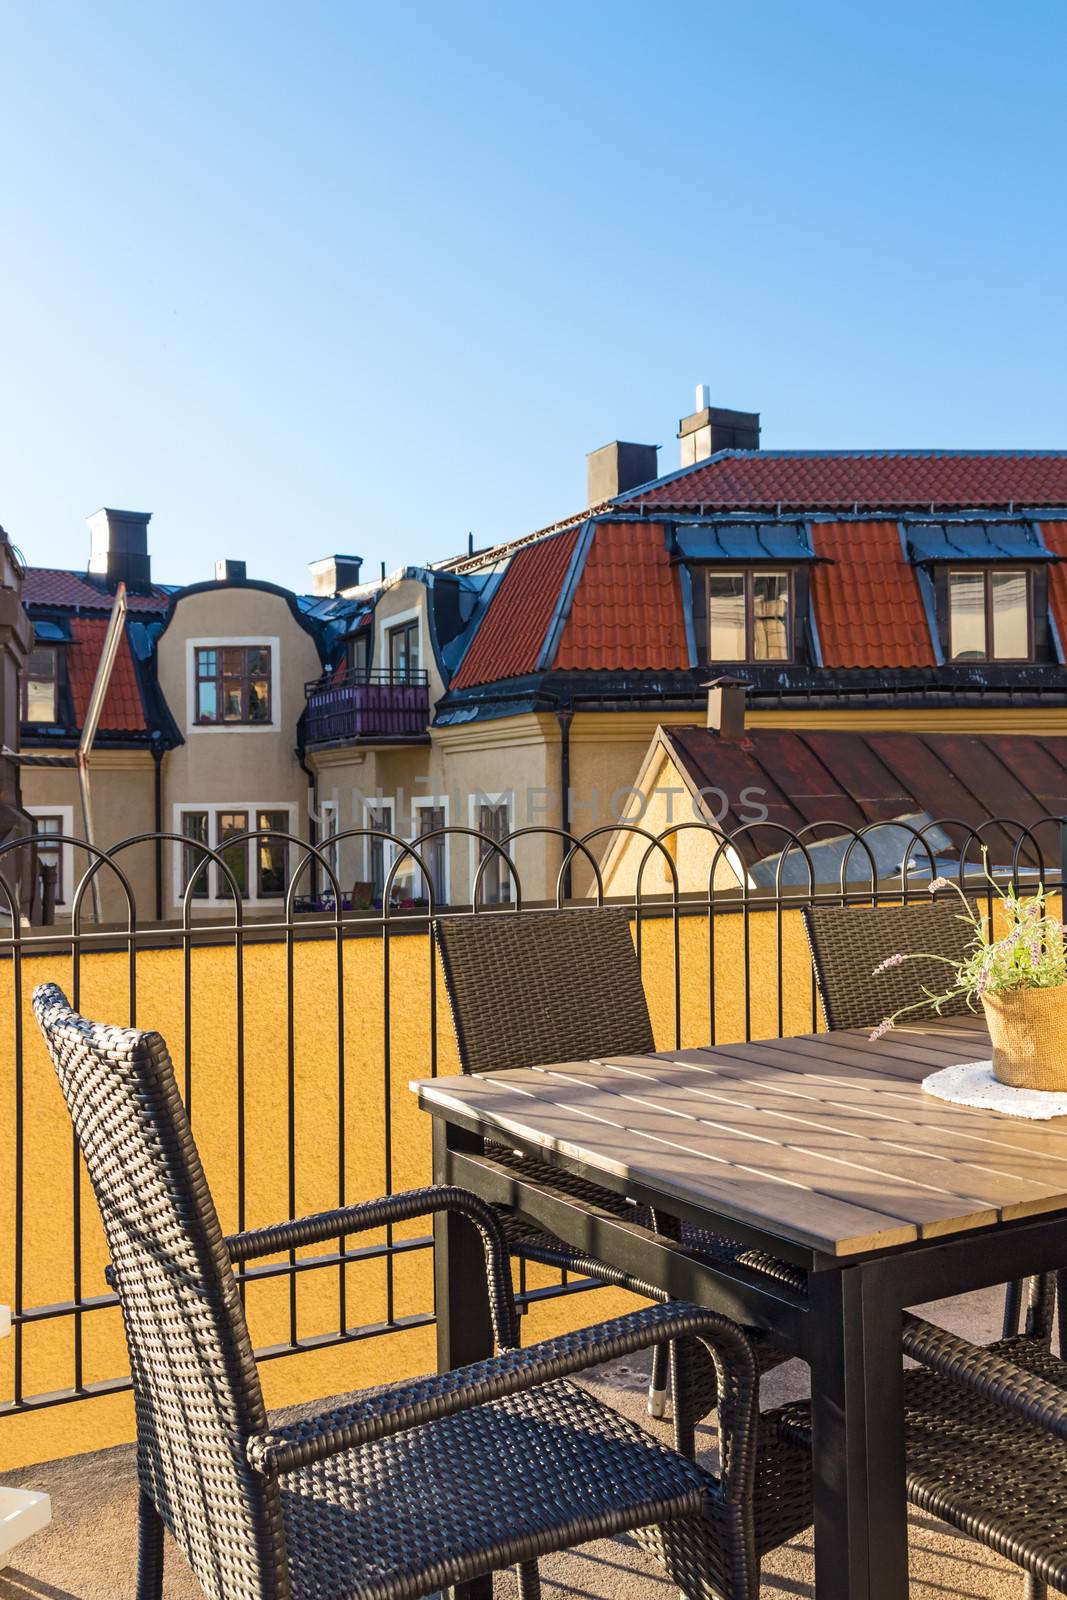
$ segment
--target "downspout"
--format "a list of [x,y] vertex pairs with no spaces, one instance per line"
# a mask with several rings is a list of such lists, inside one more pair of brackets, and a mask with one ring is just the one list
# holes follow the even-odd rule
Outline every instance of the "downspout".
[[[570,733],[573,711],[569,708],[560,708],[555,712],[560,732],[561,826],[565,834],[570,832]],[[569,860],[563,872],[562,890],[564,899],[570,900],[572,892],[572,871]],[[570,847],[565,838],[561,843],[565,856],[569,853]]]
[[154,762],[154,828],[156,836],[155,847],[155,917],[157,922],[163,922],[163,838],[162,766],[164,751],[159,742],[154,742],[151,748]]
[[[318,803],[317,774],[306,765],[305,751],[298,746],[295,752],[299,765],[308,778],[308,843],[314,847],[318,841]],[[317,900],[319,896],[319,866],[318,857],[312,856],[310,864],[310,899]]]

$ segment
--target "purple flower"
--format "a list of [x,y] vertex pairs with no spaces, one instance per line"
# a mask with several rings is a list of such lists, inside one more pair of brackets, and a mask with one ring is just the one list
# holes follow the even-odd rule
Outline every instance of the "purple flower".
[[894,968],[902,964],[905,958],[902,954],[896,953],[883,960],[873,971],[872,975],[876,976],[892,968]]
[[878,1041],[894,1027],[893,1019],[887,1018],[882,1021],[871,1033],[869,1037],[871,1041]]

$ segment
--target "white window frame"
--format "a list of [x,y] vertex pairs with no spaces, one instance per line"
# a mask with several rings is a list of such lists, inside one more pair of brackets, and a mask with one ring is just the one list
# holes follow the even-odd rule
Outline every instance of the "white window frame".
[[[478,808],[483,805],[498,806],[507,804],[508,832],[513,831],[515,824],[515,795],[513,789],[494,793],[479,791],[468,796],[468,809],[469,827],[478,832]],[[475,878],[480,860],[480,844],[478,838],[470,838],[470,874],[468,882],[471,901],[473,905]],[[514,877],[512,872],[511,899],[500,904],[515,904],[516,890]],[[491,904],[494,902],[485,902],[483,897],[481,904]]]
[[391,668],[389,641],[388,635],[395,628],[414,621],[418,623],[418,641],[420,670],[427,671],[425,626],[423,608],[419,605],[380,619],[378,646],[380,670],[387,671]]
[[[411,831],[410,842],[414,848],[418,849],[419,839],[418,817],[421,812],[428,809],[439,809],[443,811],[445,828],[449,827],[450,819],[449,799],[447,795],[433,795],[425,794],[413,798],[411,804]],[[435,904],[446,905],[450,903],[450,894],[451,856],[449,835],[445,835],[441,841],[444,865],[444,885],[435,885],[436,891]],[[416,864],[415,871],[420,872]]]
[[[280,659],[280,637],[257,635],[253,636],[202,637],[186,639],[186,704],[185,733],[190,734],[257,734],[280,731],[281,682]],[[196,651],[201,648],[220,649],[231,647],[258,647],[271,649],[271,718],[270,722],[242,723],[225,722],[215,723],[201,723],[196,721]]]
[[[285,812],[290,820],[285,831],[294,836],[298,834],[297,818],[298,803],[290,801],[236,801],[175,802],[172,807],[172,833],[182,834],[182,817],[188,813],[209,813],[209,847],[218,853],[217,836],[217,815],[221,812],[246,812],[252,822],[259,811]],[[173,843],[172,898],[174,906],[180,909],[183,905],[185,889],[183,881],[184,845]],[[258,897],[258,873],[252,871],[247,893],[241,903],[245,906],[267,906],[272,908],[284,903],[284,896]],[[213,896],[194,896],[190,902],[192,910],[198,907],[216,909],[233,907],[232,898]],[[209,888],[218,881],[218,868],[212,861],[207,869]],[[289,845],[290,851],[295,851],[296,846]]]
[[[24,804],[23,809],[30,817],[57,816],[62,818],[62,832],[69,836],[74,834],[74,809],[72,805],[42,804]],[[74,877],[74,845],[64,844],[60,847],[62,863],[62,878],[69,899],[56,899],[56,906],[71,906],[76,888]],[[86,854],[84,872],[88,870],[94,858]],[[38,890],[34,884],[34,894]]]

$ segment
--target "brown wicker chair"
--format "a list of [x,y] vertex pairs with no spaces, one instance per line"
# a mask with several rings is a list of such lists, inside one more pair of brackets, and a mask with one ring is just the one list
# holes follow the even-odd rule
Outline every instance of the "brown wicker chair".
[[[90,1023],[73,1011],[58,988],[45,984],[34,993],[34,1008],[68,1104],[102,1218],[112,1261],[108,1276],[123,1312],[136,1407],[140,1493],[138,1600],[161,1600],[164,1527],[170,1530],[206,1593],[220,1600],[411,1600],[517,1563],[522,1600],[536,1600],[538,1556],[629,1529],[660,1558],[673,1581],[698,1600],[756,1600],[759,1555],[810,1521],[809,1455],[759,1423],[756,1363],[745,1335],[725,1317],[679,1303],[661,1305],[520,1351],[505,1245],[492,1211],[473,1195],[448,1187],[426,1189],[223,1238],[164,1042],[157,1034]],[[465,1216],[482,1235],[497,1355],[476,1365],[364,1396],[328,1413],[272,1429],[266,1414],[233,1264],[444,1210]],[[716,1369],[720,1390],[722,1473],[715,1479],[564,1379],[569,1375],[669,1339],[699,1340]]]
[[[834,1030],[876,1027],[881,1020],[922,997],[925,988],[944,993],[951,975],[941,961],[909,961],[874,976],[874,969],[889,956],[899,953],[923,952],[953,960],[962,960],[971,937],[956,894],[943,899],[906,905],[803,908],[802,912],[827,1028]],[[950,1016],[968,1013],[967,997],[960,995],[945,1003],[940,1014]]]
[[[627,908],[592,907],[536,912],[469,915],[436,919],[435,929],[463,1072],[483,1073],[614,1055],[648,1054],[656,1048]],[[805,1276],[799,1269],[717,1235],[634,1206],[621,1195],[495,1145],[491,1155],[552,1191],[563,1192],[680,1240],[694,1253],[718,1263],[735,1263],[775,1277],[799,1293],[805,1292]],[[586,1260],[560,1239],[537,1231],[503,1211],[500,1216],[513,1255],[617,1283],[619,1277],[610,1264]],[[703,1362],[692,1360],[686,1406],[675,1405],[676,1443],[689,1449],[693,1423],[714,1405],[714,1388]],[[667,1380],[667,1351],[663,1346],[655,1352],[648,1408],[654,1417],[663,1415]],[[764,1371],[785,1357],[761,1335],[754,1342]]]
[[[915,1505],[977,1539],[1022,1568],[1026,1574],[1025,1600],[1043,1600],[1047,1585],[1067,1591],[1067,1362],[1062,1357],[1062,1331],[1067,1311],[1067,1298],[1060,1292],[1061,1357],[1050,1353],[1055,1281],[1050,1277],[1032,1280],[1026,1331],[986,1347],[977,1346],[911,1315],[904,1315],[903,1350],[919,1367],[904,1373],[908,1496]],[[804,1401],[785,1407],[779,1415],[783,1436],[799,1446],[811,1442],[810,1404]]]

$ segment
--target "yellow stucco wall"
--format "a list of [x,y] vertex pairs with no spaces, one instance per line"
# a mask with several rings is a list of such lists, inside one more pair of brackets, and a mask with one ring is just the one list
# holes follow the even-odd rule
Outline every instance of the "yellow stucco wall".
[[[34,984],[47,978],[71,989],[69,960],[31,956],[23,962],[25,1306],[51,1305],[72,1298],[72,1151],[69,1119],[28,1005]],[[247,1227],[278,1219],[287,1213],[286,1120],[287,1089],[285,949],[280,943],[253,943],[245,949]],[[298,1213],[331,1207],[338,1201],[338,1057],[336,950],[327,940],[301,942],[295,949],[294,1007]],[[192,1121],[225,1231],[237,1228],[236,1138],[237,1134],[235,969],[233,949],[201,948],[192,953]],[[344,942],[346,1198],[353,1201],[384,1193],[384,961],[381,941],[357,937]],[[425,1184],[430,1176],[429,1119],[419,1112],[407,1081],[430,1073],[429,954],[425,934],[393,937],[389,953],[393,1189]],[[268,1405],[295,1403],[429,1370],[435,1360],[432,1328],[423,1328],[266,1362],[262,1371]],[[97,1448],[133,1437],[132,1400],[125,1392],[0,1419],[0,1469]],[[182,1084],[185,1054],[182,952],[145,950],[137,958],[137,1019],[166,1036]],[[0,1046],[3,1114],[0,1118],[0,1300],[11,1303],[14,1265],[14,1032],[9,1028]],[[44,1395],[72,1382],[73,1330],[69,1317],[31,1324],[24,1333],[24,1392]],[[704,919],[683,917],[680,924],[682,1042],[708,1041],[707,928]],[[670,920],[656,918],[643,923],[642,960],[657,1039],[662,1048],[674,1044],[674,967]],[[745,1033],[741,919],[723,916],[716,928],[717,1037],[736,1040]],[[80,1005],[87,1015],[123,1022],[128,1019],[128,961],[118,952],[84,956]],[[615,1313],[633,1301],[613,1290],[535,1306],[524,1326],[524,1342]],[[84,1313],[84,1381],[90,1386],[126,1372],[119,1313],[109,1309]],[[783,921],[785,1032],[804,1031],[812,1026],[810,971],[798,918]],[[778,1033],[777,993],[765,976],[775,965],[775,919],[760,914],[751,921],[751,969],[765,974],[752,998],[751,1032],[761,1037]],[[337,1271],[328,1269],[299,1276],[298,1332],[306,1338],[336,1326]],[[254,1343],[264,1346],[287,1337],[288,1283],[282,1278],[250,1286],[248,1308]],[[350,1325],[373,1323],[385,1315],[385,1264],[377,1261],[346,1267]],[[428,1251],[395,1260],[396,1316],[429,1311],[433,1305]],[[105,1253],[94,1201],[82,1177],[81,1219],[83,1295],[104,1294]],[[458,1070],[439,980],[438,1071]],[[12,1396],[13,1340],[0,1342],[0,1398]],[[11,962],[0,964],[0,1003],[12,1017],[15,1003]],[[415,1222],[397,1233],[423,1234],[428,1227]]]

